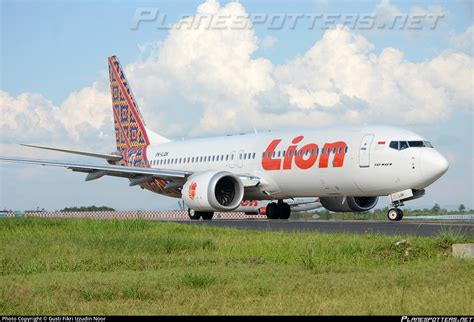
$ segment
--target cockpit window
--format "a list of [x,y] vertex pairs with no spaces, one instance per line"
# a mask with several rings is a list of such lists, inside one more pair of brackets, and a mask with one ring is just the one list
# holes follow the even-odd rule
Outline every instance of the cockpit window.
[[410,147],[426,147],[433,148],[433,146],[427,141],[391,141],[389,145],[389,147],[397,150],[403,150]]
[[408,141],[409,146],[412,147],[424,147],[424,142],[422,141]]
[[427,141],[422,141],[424,142],[424,146],[426,147],[433,148],[432,144],[431,143]]

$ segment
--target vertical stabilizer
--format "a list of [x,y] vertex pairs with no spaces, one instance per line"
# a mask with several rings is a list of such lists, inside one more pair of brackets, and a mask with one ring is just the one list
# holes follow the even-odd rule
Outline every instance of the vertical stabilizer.
[[110,56],[108,60],[109,73],[113,107],[115,132],[116,144],[119,151],[129,148],[145,147],[151,143],[148,136],[144,121],[119,61],[116,56]]

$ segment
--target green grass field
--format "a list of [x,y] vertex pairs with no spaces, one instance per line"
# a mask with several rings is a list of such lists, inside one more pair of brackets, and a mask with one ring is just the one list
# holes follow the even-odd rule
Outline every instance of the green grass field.
[[[0,315],[67,315],[168,314],[177,315],[200,314],[307,314],[322,315],[345,314],[365,315],[369,314],[412,315],[474,315],[474,261],[456,259],[451,256],[450,245],[456,242],[473,242],[474,237],[460,235],[447,231],[434,238],[387,236],[367,234],[363,235],[250,231],[138,220],[110,221],[62,219],[14,218],[0,220]],[[404,238],[408,243],[397,246],[393,243]]]

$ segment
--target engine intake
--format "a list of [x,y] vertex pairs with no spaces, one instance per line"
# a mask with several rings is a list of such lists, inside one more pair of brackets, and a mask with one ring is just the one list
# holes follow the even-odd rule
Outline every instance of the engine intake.
[[378,197],[346,197],[346,198],[339,196],[333,197],[323,197],[319,199],[323,207],[331,211],[338,212],[360,212],[367,211],[375,207],[378,201]]
[[218,172],[214,171],[207,171],[190,176],[184,185],[182,191],[182,198],[185,204],[190,208],[197,211],[231,211],[237,208],[240,204],[243,198],[244,192],[244,188],[240,179],[235,175],[229,172],[223,171]]

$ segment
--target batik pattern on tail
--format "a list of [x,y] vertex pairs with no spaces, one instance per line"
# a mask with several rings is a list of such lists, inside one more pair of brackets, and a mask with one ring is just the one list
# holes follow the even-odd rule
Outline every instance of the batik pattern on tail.
[[110,84],[112,96],[114,119],[115,133],[117,148],[120,152],[129,148],[144,147],[150,144],[145,128],[145,124],[142,117],[122,68],[116,55],[108,58]]
[[[144,121],[125,75],[117,57],[112,55],[108,60],[110,84],[112,97],[114,120],[116,142],[117,148],[123,155],[122,165],[126,165],[134,167],[139,167],[150,168],[147,158],[147,148],[150,143],[145,127]],[[174,197],[180,197],[182,193],[177,189],[164,189],[167,183],[165,180],[156,178],[151,181],[146,183],[140,184],[141,187],[154,192]]]

